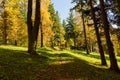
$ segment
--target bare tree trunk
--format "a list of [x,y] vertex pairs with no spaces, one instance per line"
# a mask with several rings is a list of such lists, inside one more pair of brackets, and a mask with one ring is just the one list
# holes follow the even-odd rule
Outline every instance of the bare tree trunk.
[[34,45],[32,36],[33,34],[33,30],[32,17],[32,4],[33,4],[32,0],[28,0],[28,6],[27,19],[28,33],[28,53],[30,53],[30,54],[34,52],[36,52],[34,48],[33,47],[33,43]]
[[[44,45],[44,44],[43,40],[44,42],[43,38],[44,40],[43,36],[44,38],[43,33],[43,29],[41,25],[41,47],[45,46]],[[42,23],[41,22],[41,24],[42,24]]]
[[36,0],[36,4],[35,15],[35,19],[34,24],[33,26],[32,19],[32,4],[33,4],[32,0],[28,0],[28,9],[27,18],[28,32],[28,53],[35,55],[36,55],[36,51],[37,41],[39,29],[40,21],[40,0]]
[[3,30],[3,40],[5,41],[3,41],[6,46],[7,43],[7,35],[8,37],[7,31],[7,27],[8,29],[7,24],[7,13],[5,7],[6,9],[5,2],[6,4],[6,0],[4,0],[3,2],[2,0],[4,10],[3,21],[3,27],[4,25]]
[[108,49],[110,60],[110,69],[111,69],[117,72],[120,72],[118,66],[117,62],[114,51],[113,44],[111,40],[110,34],[109,29],[110,31],[109,26],[109,24],[107,19],[107,15],[105,11],[105,9],[104,0],[100,0],[101,11],[102,13],[102,18],[101,16],[102,20],[101,18],[102,21],[105,34],[106,41]]
[[7,35],[8,37],[7,30],[7,20],[5,15],[6,15],[4,11],[4,23],[3,34],[3,38],[5,46],[7,43]]
[[81,0],[81,5],[82,15],[82,19],[84,32],[85,44],[85,46],[87,54],[91,54],[89,52],[88,42],[87,39],[86,30],[84,18],[83,9],[82,11],[83,4]]
[[36,10],[35,15],[34,28],[33,27],[34,32],[33,30],[34,33],[33,33],[35,37],[34,38],[35,44],[35,48],[36,50],[38,36],[39,31],[39,27],[41,27],[40,22],[41,17],[40,12],[40,1],[42,0],[36,0],[36,8],[35,12]]
[[107,65],[104,53],[101,40],[100,38],[99,29],[97,26],[97,23],[95,15],[95,11],[92,4],[92,0],[90,0],[91,11],[93,20],[94,22],[94,26],[96,34],[97,40],[98,45],[101,58],[101,64],[103,65]]

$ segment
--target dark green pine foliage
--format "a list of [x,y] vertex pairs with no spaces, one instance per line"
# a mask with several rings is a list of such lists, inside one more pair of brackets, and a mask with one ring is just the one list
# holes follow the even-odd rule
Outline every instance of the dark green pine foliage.
[[[77,42],[75,42],[77,35],[76,36],[77,32],[75,30],[76,25],[74,16],[72,11],[71,11],[67,20],[68,23],[65,31],[66,31],[66,32],[65,36],[67,41],[70,39],[73,39],[74,45],[75,48],[75,43]],[[70,44],[72,48],[74,46]]]
[[60,36],[60,27],[61,25],[59,16],[58,11],[56,11],[54,24],[53,26],[53,30],[55,34],[54,38],[55,44],[56,45],[58,46],[58,44],[59,46],[61,41]]
[[55,21],[55,10],[53,4],[50,3],[49,7],[48,8],[49,13],[50,12],[52,22],[53,21]]
[[67,49],[68,45],[69,37],[67,31],[68,31],[67,28],[67,24],[65,20],[63,20],[62,25],[64,29],[65,33],[64,36],[65,42],[65,46]]

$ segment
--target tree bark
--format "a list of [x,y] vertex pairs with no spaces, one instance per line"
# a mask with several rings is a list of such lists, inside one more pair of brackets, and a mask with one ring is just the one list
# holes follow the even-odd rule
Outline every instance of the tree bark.
[[33,40],[32,35],[33,26],[32,21],[32,0],[28,0],[28,6],[27,19],[28,33],[28,53],[31,53],[35,51],[33,48],[32,38]]
[[90,0],[90,4],[92,16],[94,24],[95,31],[96,33],[97,41],[98,45],[101,58],[101,64],[103,65],[107,65],[107,64],[104,53],[101,40],[100,38],[99,29],[97,26],[97,23],[95,15],[95,11],[92,4],[92,0]]
[[[41,48],[42,48],[44,44],[43,40],[44,42],[43,38],[44,40],[43,36],[44,38],[43,33],[43,29],[41,25]],[[41,22],[41,24],[42,24],[42,23]]]
[[35,15],[35,17],[34,26],[32,22],[33,22],[32,19],[32,4],[33,4],[32,0],[28,0],[28,6],[27,19],[28,33],[28,53],[35,55],[37,54],[36,51],[37,41],[39,29],[40,19],[40,0],[36,0],[36,7],[35,12],[36,10]]
[[104,0],[100,0],[100,5],[102,14],[101,12],[102,17],[101,15],[102,20],[101,18],[102,21],[105,34],[106,41],[108,49],[110,60],[110,69],[111,69],[117,72],[120,72],[119,68],[118,67],[117,61],[115,55],[112,41],[111,40],[110,34],[109,29],[110,31],[109,26],[109,24],[107,19],[107,15],[105,11],[105,9]]
[[34,28],[33,27],[34,32],[33,30],[34,33],[33,33],[35,37],[34,38],[35,45],[34,43],[35,46],[35,50],[36,49],[38,36],[39,31],[39,27],[41,27],[40,24],[41,15],[40,14],[40,1],[42,0],[36,0],[36,8],[35,12],[36,10],[35,15]]
[[6,46],[7,42],[7,35],[8,37],[7,31],[7,27],[8,29],[7,24],[7,13],[5,7],[6,9],[5,2],[6,4],[6,0],[5,0],[1,3],[3,3],[4,12],[3,19],[3,27],[4,25],[3,30],[3,39],[4,41],[3,42]]
[[81,0],[81,5],[82,15],[82,19],[84,32],[85,44],[85,46],[87,54],[90,54],[89,51],[88,43],[87,39],[86,30],[84,18],[83,9],[82,10],[83,4]]

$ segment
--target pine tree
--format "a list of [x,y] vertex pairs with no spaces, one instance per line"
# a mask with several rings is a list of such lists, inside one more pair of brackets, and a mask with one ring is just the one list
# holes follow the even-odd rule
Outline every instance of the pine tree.
[[93,3],[93,0],[90,0],[90,4],[92,17],[93,18],[94,26],[96,34],[97,40],[98,45],[100,54],[101,56],[101,64],[103,65],[107,65],[104,53],[101,40],[100,37],[99,29],[97,25],[97,20],[95,15],[95,11],[92,3]]
[[105,34],[106,41],[108,49],[110,60],[110,69],[117,71],[115,72],[120,72],[118,67],[117,60],[116,60],[114,51],[113,44],[111,40],[110,33],[110,27],[107,19],[107,15],[105,11],[105,9],[104,0],[99,0],[100,2],[101,11],[102,17],[101,19],[102,21]]

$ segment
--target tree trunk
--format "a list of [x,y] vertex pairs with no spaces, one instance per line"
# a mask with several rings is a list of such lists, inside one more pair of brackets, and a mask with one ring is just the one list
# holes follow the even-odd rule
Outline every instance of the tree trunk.
[[4,25],[3,30],[3,39],[4,41],[3,42],[6,46],[7,42],[7,35],[8,37],[7,31],[7,27],[8,29],[7,24],[7,13],[5,8],[6,6],[5,7],[6,0],[5,0],[1,3],[3,3],[4,12],[3,19],[3,27]]
[[40,12],[40,1],[42,0],[36,0],[36,8],[35,12],[36,10],[35,15],[34,28],[33,27],[34,32],[33,30],[34,33],[33,33],[35,37],[34,36],[35,48],[36,50],[38,36],[39,31],[39,27],[41,27],[40,22],[41,17]]
[[33,44],[33,36],[32,38],[33,34],[33,32],[32,34],[33,30],[32,17],[32,0],[28,0],[28,6],[27,19],[28,33],[28,53],[32,54],[33,52],[37,53],[36,52],[33,46],[34,42]]
[[17,40],[15,40],[14,43],[15,46],[17,46]]
[[32,19],[32,2],[33,4],[32,0],[28,0],[28,8],[27,19],[28,33],[28,53],[35,55],[36,55],[36,51],[37,41],[39,29],[40,19],[40,0],[36,0],[36,7],[35,12],[36,10],[35,15],[35,19],[34,24],[33,26]]
[[[6,16],[4,16],[4,23],[3,34],[3,38],[5,46],[7,43],[7,35],[8,37],[7,30],[7,21]],[[5,15],[5,13],[3,14]]]
[[82,15],[82,19],[84,32],[85,44],[85,46],[87,54],[90,54],[89,51],[88,43],[86,34],[86,30],[84,18],[83,9],[82,11],[83,4],[81,0],[81,5]]
[[101,64],[103,65],[107,65],[104,53],[101,40],[100,38],[99,29],[97,26],[97,23],[95,15],[95,11],[92,4],[92,0],[90,0],[91,11],[93,20],[94,22],[94,26],[96,34],[97,40],[98,45],[101,58]]
[[107,19],[107,15],[105,11],[105,9],[104,0],[100,0],[100,4],[101,10],[102,14],[101,12],[102,18],[101,16],[102,20],[101,18],[102,21],[105,34],[106,41],[108,49],[110,60],[110,69],[111,69],[117,72],[120,72],[118,66],[117,62],[114,51],[113,44],[111,40],[110,34],[109,29],[110,31],[109,26],[109,24]]
[[[43,40],[44,42],[43,37],[43,29],[41,25],[41,48],[42,48],[44,44]],[[42,23],[41,22],[41,24],[42,24]]]

